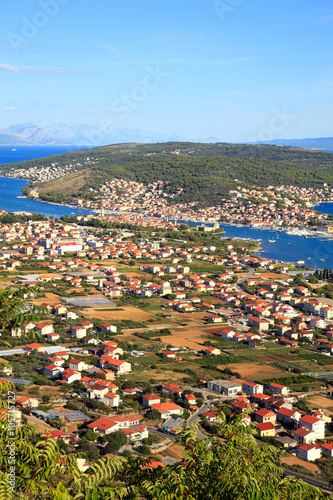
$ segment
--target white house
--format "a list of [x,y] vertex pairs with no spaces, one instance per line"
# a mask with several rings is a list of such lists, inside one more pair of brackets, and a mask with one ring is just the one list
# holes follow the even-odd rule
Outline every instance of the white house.
[[323,439],[325,436],[325,423],[322,419],[315,417],[311,415],[305,415],[300,418],[300,425],[309,429],[309,430],[314,432],[316,436],[316,439]]
[[120,416],[108,417],[101,417],[95,421],[87,425],[87,427],[91,428],[94,432],[98,432],[102,434],[107,435],[113,432],[131,427],[131,426],[140,424],[136,415],[118,415]]
[[117,394],[111,392],[107,392],[101,400],[104,403],[113,407],[118,407],[120,402],[120,396]]
[[76,337],[78,339],[84,338],[87,334],[87,331],[85,327],[78,325],[80,326],[75,326],[71,328],[71,332],[72,336]]
[[113,369],[115,370],[118,375],[126,374],[131,372],[131,364],[123,360],[113,359],[109,360],[108,361],[108,366]]
[[303,445],[299,445],[296,449],[296,456],[304,460],[313,461],[317,459],[321,458],[321,452],[322,454],[321,446],[320,446],[316,444],[301,444]]
[[160,397],[153,393],[149,393],[151,394],[144,395],[142,398],[142,404],[147,408],[155,404],[159,404],[161,401]]
[[248,381],[244,381],[242,384],[242,390],[249,396],[256,395],[254,394],[259,394],[263,393],[263,385],[255,383]]
[[53,324],[48,322],[43,322],[45,323],[41,323],[36,326],[35,327],[36,332],[40,334],[41,335],[45,335],[49,333],[53,333]]
[[299,427],[294,433],[294,439],[300,444],[311,444],[315,443],[316,439],[316,436],[314,432],[305,427]]
[[64,368],[51,363],[45,367],[45,373],[49,378],[53,378],[64,371]]
[[76,371],[80,372],[85,369],[87,368],[87,367],[86,363],[80,360],[71,359],[69,362],[69,368]]
[[74,382],[76,380],[80,380],[81,378],[81,374],[75,371],[68,368],[69,369],[64,370],[64,371],[62,374],[62,379],[64,382],[69,384]]
[[289,388],[285,386],[275,383],[270,383],[269,388],[270,391],[274,393],[276,393],[280,395],[287,395],[289,392]]
[[110,332],[116,333],[117,331],[117,327],[108,323],[103,323],[101,326],[101,330],[103,333]]
[[151,408],[157,410],[160,414],[162,419],[168,418],[173,415],[181,415],[183,412],[183,408],[174,403],[160,403],[152,405],[151,404]]
[[330,457],[333,457],[333,442],[327,442],[323,444],[321,444],[322,453],[324,453],[330,455]]

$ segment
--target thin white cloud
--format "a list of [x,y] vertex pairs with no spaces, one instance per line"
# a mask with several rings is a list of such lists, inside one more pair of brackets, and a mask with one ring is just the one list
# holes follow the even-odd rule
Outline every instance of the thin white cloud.
[[115,57],[119,59],[120,58],[124,56],[123,52],[117,47],[106,43],[101,44],[101,48],[109,52]]
[[324,16],[315,18],[315,22],[322,23],[333,22],[333,15],[326,15],[328,16]]
[[108,61],[108,65],[142,65],[166,64],[196,65],[209,66],[220,66],[224,65],[241,63],[250,61],[252,57],[239,57],[226,60],[216,61],[212,61],[189,59],[184,59],[172,58],[160,61],[138,60],[116,61]]
[[85,71],[75,69],[53,68],[38,68],[26,66],[19,66],[7,64],[0,64],[0,70],[15,73],[22,73],[45,74],[55,75],[60,74],[67,74],[88,73]]
[[3,107],[2,110],[5,111],[12,111],[16,109],[15,107],[11,106],[6,106],[8,107]]

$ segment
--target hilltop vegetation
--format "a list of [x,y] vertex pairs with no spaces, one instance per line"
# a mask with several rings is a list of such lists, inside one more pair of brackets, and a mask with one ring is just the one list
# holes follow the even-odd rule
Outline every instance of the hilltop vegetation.
[[201,201],[206,204],[214,204],[222,197],[229,197],[229,191],[242,183],[259,186],[278,185],[282,184],[309,187],[321,187],[325,183],[333,185],[333,153],[309,151],[295,148],[266,145],[241,145],[225,144],[173,143],[155,144],[133,144],[115,145],[67,153],[43,159],[30,160],[25,162],[5,165],[1,172],[5,174],[14,168],[37,168],[55,161],[60,165],[72,163],[80,163],[88,156],[97,161],[90,167],[75,167],[77,171],[69,174],[63,178],[37,185],[42,199],[53,201],[65,201],[73,195],[89,198],[89,187],[96,188],[105,181],[115,177],[121,179],[142,182],[146,184],[160,180],[168,182],[167,192],[173,192],[178,188],[183,188],[183,192],[176,202]]

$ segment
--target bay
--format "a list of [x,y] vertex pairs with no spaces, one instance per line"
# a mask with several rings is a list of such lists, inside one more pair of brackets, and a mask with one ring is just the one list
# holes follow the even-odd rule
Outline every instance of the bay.
[[[29,181],[6,177],[0,177],[0,210],[4,210],[10,212],[19,211],[40,213],[58,218],[64,215],[74,215],[92,213],[88,210],[80,209],[58,205],[51,204],[25,198],[20,198],[22,188],[28,185]],[[45,146],[41,147],[27,146],[13,148],[5,146],[0,146],[0,164],[23,161],[38,158],[42,158],[83,148],[67,146]]]
[[[260,239],[261,251],[257,254],[264,258],[287,262],[291,262],[304,261],[305,265],[309,266],[314,269],[327,267],[333,269],[333,241],[320,238],[306,238],[298,236],[289,235],[285,232],[254,229],[250,227],[239,227],[222,224],[224,231],[223,237],[248,238],[256,240]],[[273,243],[268,240],[275,240]]]
[[[223,236],[228,237],[253,239],[260,240],[261,251],[257,255],[270,259],[286,262],[304,261],[305,265],[315,268],[329,267],[333,269],[333,240],[326,240],[322,238],[307,238],[290,235],[284,232],[256,229],[249,227],[242,227],[220,224],[225,231]],[[77,215],[83,213],[92,213],[87,210],[77,209],[70,207],[50,204],[20,197],[22,187],[28,185],[28,181],[4,177],[0,177],[0,210],[35,212],[58,218],[63,215]],[[79,148],[69,147],[17,147],[14,152],[11,147],[2,146],[0,150],[0,164],[26,160],[59,154]],[[333,203],[322,203],[315,207],[319,212],[333,214]],[[276,240],[271,242],[268,240]]]

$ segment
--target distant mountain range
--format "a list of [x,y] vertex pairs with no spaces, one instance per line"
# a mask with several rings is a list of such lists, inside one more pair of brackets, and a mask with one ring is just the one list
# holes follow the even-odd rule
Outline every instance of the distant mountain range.
[[[82,124],[74,124],[56,123],[44,121],[38,122],[30,122],[11,126],[7,129],[0,129],[0,146],[73,146],[102,146],[111,144],[128,143],[151,143],[179,141],[183,141],[188,139],[177,136],[170,136],[153,132],[124,128],[115,128],[109,131],[106,131],[94,125]],[[214,143],[219,141],[214,137],[210,137],[199,141],[200,142]]]
[[[85,124],[73,124],[57,123],[45,121],[37,121],[13,125],[6,129],[0,129],[0,146],[89,146],[93,147],[124,143],[153,143],[176,142],[188,142],[194,140],[174,135],[170,136],[164,134],[136,129],[124,128],[115,128],[108,131],[93,125]],[[279,139],[261,142],[253,142],[248,144],[264,144],[296,147],[304,149],[312,149],[326,151],[333,151],[333,137],[325,138],[285,139]],[[194,142],[209,143],[217,143],[222,142],[213,136],[197,140]]]
[[262,143],[270,145],[278,145],[285,146],[296,147],[304,149],[310,149],[326,151],[333,151],[333,137],[328,137],[324,138],[316,138],[294,139],[279,139],[260,142],[254,142],[249,144],[262,144]]

